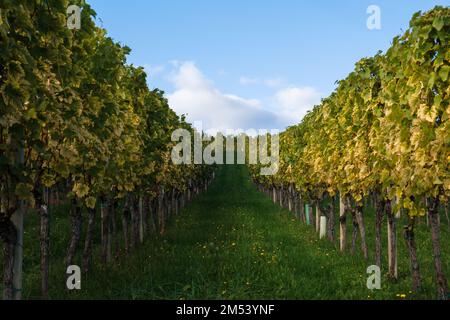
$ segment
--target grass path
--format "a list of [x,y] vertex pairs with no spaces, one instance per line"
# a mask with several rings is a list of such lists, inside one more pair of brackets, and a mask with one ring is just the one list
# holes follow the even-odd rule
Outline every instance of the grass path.
[[[61,270],[55,265],[51,282],[60,284],[51,288],[51,297],[82,299],[287,299],[363,299],[374,298],[395,299],[397,294],[402,293],[409,295],[409,269],[405,270],[398,283],[394,284],[383,281],[383,290],[373,293],[366,288],[366,264],[360,255],[342,255],[330,242],[317,240],[317,236],[312,228],[302,225],[286,211],[275,205],[256,190],[249,180],[246,168],[242,166],[225,166],[220,168],[216,180],[206,194],[202,195],[178,216],[171,218],[165,236],[150,239],[130,256],[105,269],[99,265],[95,265],[92,274],[82,280],[82,291],[70,294],[64,289],[65,281]],[[429,288],[421,297],[433,298],[433,289]],[[35,287],[29,295],[37,294],[39,283],[35,281]]]

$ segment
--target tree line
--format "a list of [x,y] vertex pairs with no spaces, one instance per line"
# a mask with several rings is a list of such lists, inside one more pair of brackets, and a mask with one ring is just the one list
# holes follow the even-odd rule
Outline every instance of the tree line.
[[[450,8],[438,6],[428,12],[415,14],[404,34],[395,38],[386,53],[380,52],[373,57],[365,58],[357,62],[355,68],[345,79],[338,82],[336,90],[305,116],[300,124],[288,128],[280,137],[280,161],[278,174],[271,176],[260,176],[258,166],[250,166],[255,183],[275,201],[297,212],[304,221],[314,224],[319,232],[321,217],[327,218],[326,235],[331,241],[335,241],[338,223],[340,250],[347,250],[347,219],[351,217],[353,224],[352,251],[356,244],[356,238],[359,234],[364,258],[369,258],[363,209],[369,205],[375,209],[375,263],[381,267],[382,255],[382,229],[384,216],[387,222],[389,276],[394,279],[398,278],[397,263],[397,223],[395,217],[404,214],[409,222],[403,231],[410,258],[414,291],[419,290],[422,282],[415,238],[415,229],[418,219],[426,216],[430,227],[438,295],[439,299],[447,299],[447,281],[442,268],[442,258],[440,242],[440,209],[448,216],[450,189],[450,89],[449,81],[450,63]],[[339,219],[335,218],[334,211],[339,211]]]
[[[176,129],[182,128],[193,132],[192,126],[170,108],[162,90],[149,90],[144,69],[126,62],[131,49],[108,38],[105,30],[95,25],[96,12],[84,1],[50,0],[2,0],[0,5],[0,237],[3,243],[3,298],[20,300],[22,287],[23,227],[24,216],[36,211],[40,218],[40,254],[41,286],[43,298],[48,297],[50,229],[49,220],[49,206],[70,201],[71,234],[65,262],[68,266],[74,263],[77,252],[82,251],[82,270],[87,273],[92,262],[93,234],[97,223],[101,224],[101,260],[105,263],[112,262],[113,248],[121,230],[124,250],[128,252],[144,241],[145,235],[152,230],[163,234],[168,214],[176,213],[197,194],[206,189],[214,175],[214,167],[199,165],[174,166],[171,162],[171,152],[174,145],[170,134]],[[76,4],[81,8],[81,30],[69,30],[66,25],[68,6]],[[82,245],[81,227],[83,218],[86,220],[86,236]],[[115,225],[119,213],[123,226]],[[62,200],[50,203],[50,198]]]

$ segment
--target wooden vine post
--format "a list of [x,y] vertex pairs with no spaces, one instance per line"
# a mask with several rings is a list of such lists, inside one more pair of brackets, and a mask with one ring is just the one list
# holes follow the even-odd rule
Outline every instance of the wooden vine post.
[[339,218],[340,224],[340,249],[342,252],[345,251],[346,247],[347,230],[346,223],[346,213],[344,200],[342,194],[340,194],[339,199],[339,204],[340,220]]

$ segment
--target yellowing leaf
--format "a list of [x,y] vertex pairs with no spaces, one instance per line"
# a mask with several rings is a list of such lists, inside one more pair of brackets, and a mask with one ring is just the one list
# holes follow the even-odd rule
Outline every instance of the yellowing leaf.
[[86,196],[89,192],[89,187],[81,183],[75,183],[74,188],[73,186],[73,191],[76,195],[77,197],[82,198]]
[[87,197],[89,198],[86,198],[85,202],[87,207],[91,209],[95,209],[96,202],[96,198],[92,197]]

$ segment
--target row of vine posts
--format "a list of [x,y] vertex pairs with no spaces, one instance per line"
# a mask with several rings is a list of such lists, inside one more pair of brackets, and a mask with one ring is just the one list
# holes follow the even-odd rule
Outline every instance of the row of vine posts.
[[450,8],[438,6],[427,12],[418,12],[412,18],[409,29],[401,36],[396,37],[385,54],[380,52],[373,57],[363,59],[357,62],[355,69],[346,79],[337,82],[337,89],[304,117],[301,123],[280,134],[280,157],[278,174],[264,177],[259,174],[260,165],[249,166],[254,182],[262,192],[279,204],[295,212],[301,220],[314,226],[321,237],[325,237],[334,242],[336,238],[335,225],[339,223],[339,244],[341,252],[347,250],[347,219],[351,219],[353,226],[351,244],[351,251],[355,253],[358,236],[363,256],[367,260],[369,256],[364,215],[374,212],[375,218],[375,263],[381,267],[382,249],[383,219],[387,222],[388,258],[389,278],[398,279],[398,219],[403,215],[407,221],[403,233],[410,259],[413,290],[417,292],[421,287],[421,278],[415,234],[416,225],[425,219],[430,231],[438,295],[439,299],[448,299],[448,286],[443,267],[440,233],[444,213],[450,228],[449,214],[450,176]]
[[[54,0],[50,1],[2,0],[0,4],[0,238],[3,244],[3,299],[21,300],[23,287],[24,221],[32,214],[39,214],[39,235],[40,255],[41,290],[43,299],[49,297],[49,265],[53,262],[50,248],[52,244],[50,219],[65,205],[69,204],[70,237],[65,262],[69,266],[82,256],[81,268],[86,274],[92,266],[96,225],[101,225],[101,259],[104,263],[115,262],[114,257],[120,249],[128,253],[142,243],[148,233],[164,233],[169,215],[179,213],[182,208],[209,185],[214,175],[214,167],[202,165],[174,165],[170,159],[175,145],[172,134],[177,128],[195,132],[184,116],[179,116],[171,109],[163,91],[149,88],[144,68],[127,63],[131,49],[116,42],[101,28],[96,25],[96,12],[83,0]],[[80,7],[80,29],[68,28],[68,7]]]

